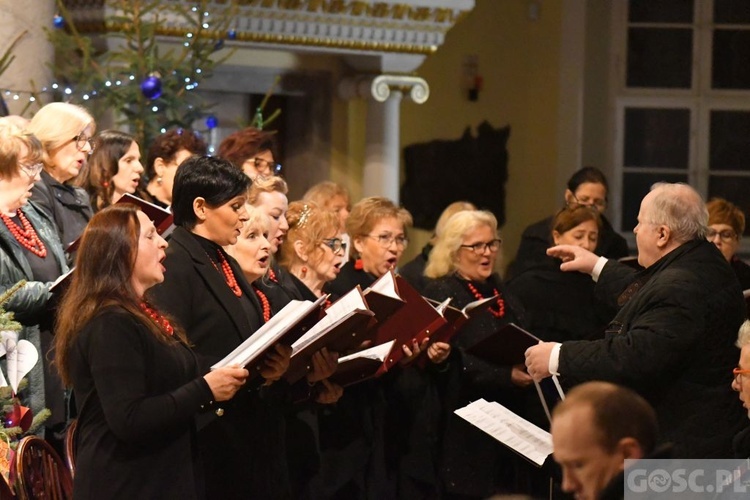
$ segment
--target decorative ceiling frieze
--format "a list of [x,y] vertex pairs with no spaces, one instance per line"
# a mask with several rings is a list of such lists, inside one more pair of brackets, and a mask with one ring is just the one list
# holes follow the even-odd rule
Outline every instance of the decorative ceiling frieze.
[[[228,47],[249,47],[338,54],[346,57],[347,62],[357,69],[372,71],[412,71],[418,67],[427,55],[434,53],[443,44],[446,34],[462,17],[473,9],[475,0],[384,0],[376,1],[354,0],[238,0],[235,4],[236,14],[232,19],[230,32],[216,34],[216,38],[223,38]],[[116,32],[128,29],[127,20],[112,21],[116,13],[105,0],[67,0],[66,4],[81,32]],[[158,25],[157,34],[167,37],[184,37],[192,29],[177,17],[167,17]],[[231,0],[215,0],[208,3],[207,10],[217,14],[231,7]],[[190,7],[196,3],[185,0],[164,0],[164,4],[177,3]]]

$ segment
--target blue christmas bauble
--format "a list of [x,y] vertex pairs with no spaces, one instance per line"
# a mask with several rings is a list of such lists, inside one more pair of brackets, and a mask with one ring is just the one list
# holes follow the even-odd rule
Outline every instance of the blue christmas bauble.
[[161,79],[154,75],[150,75],[145,79],[141,82],[140,87],[142,93],[145,98],[149,99],[156,99],[160,97],[162,93],[161,83]]
[[232,29],[228,30],[227,36],[229,40],[236,40],[237,36],[237,32],[235,29]]
[[205,123],[207,128],[209,129],[213,129],[217,127],[218,125],[218,119],[213,115],[209,115],[206,119]]
[[65,20],[64,19],[61,15],[57,14],[53,17],[53,26],[57,29],[63,28],[65,24]]

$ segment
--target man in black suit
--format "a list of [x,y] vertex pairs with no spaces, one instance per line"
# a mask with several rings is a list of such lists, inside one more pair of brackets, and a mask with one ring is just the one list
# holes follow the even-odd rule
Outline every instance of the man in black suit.
[[540,343],[526,351],[526,364],[529,372],[537,381],[558,372],[564,384],[571,386],[590,380],[603,380],[627,386],[636,391],[655,407],[663,439],[675,443],[675,455],[684,458],[723,458],[732,456],[731,438],[745,423],[730,387],[732,369],[736,364],[735,335],[745,316],[745,306],[740,286],[732,270],[715,246],[705,240],[707,212],[699,194],[688,185],[658,183],[643,200],[635,230],[639,264],[646,269],[637,271],[617,262],[600,257],[579,247],[560,246],[549,249],[548,254],[563,259],[562,270],[588,273],[597,281],[596,292],[620,308],[601,340]]

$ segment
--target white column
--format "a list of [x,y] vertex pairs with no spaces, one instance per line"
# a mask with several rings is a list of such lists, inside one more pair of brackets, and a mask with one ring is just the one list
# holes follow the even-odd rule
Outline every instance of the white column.
[[384,196],[398,203],[400,178],[399,174],[400,132],[400,105],[402,98],[402,94],[399,90],[391,92],[385,102],[370,101],[368,105],[365,135],[366,139],[363,184],[363,196]]
[[[16,0],[0,0],[0,56],[4,53],[16,39],[17,41],[11,52],[16,57],[8,68],[0,77],[0,88],[24,91],[39,90],[51,81],[51,71],[48,66],[53,60],[53,45],[48,41],[43,26],[53,29],[52,20],[55,13],[54,0],[36,0],[32,2],[20,2]],[[3,97],[9,108],[11,114],[18,114],[29,101],[29,93],[18,93],[18,100],[14,100],[15,92],[7,96],[3,91]],[[37,110],[38,106],[34,106],[26,113],[28,118]],[[32,80],[37,88],[31,87]]]
[[397,75],[381,75],[374,77],[361,77],[346,79],[341,82],[339,88],[341,95],[345,98],[361,97],[369,100],[366,122],[365,141],[365,159],[363,183],[363,196],[384,196],[398,203],[399,199],[400,175],[400,105],[405,92],[410,99],[419,104],[425,103],[429,96],[429,86],[423,78]]

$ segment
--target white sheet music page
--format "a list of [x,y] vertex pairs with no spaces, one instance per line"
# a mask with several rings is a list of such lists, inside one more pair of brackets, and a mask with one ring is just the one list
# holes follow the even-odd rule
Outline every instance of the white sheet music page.
[[341,364],[353,359],[362,358],[370,359],[383,362],[391,351],[395,342],[394,340],[348,355],[338,359],[338,363]]
[[455,410],[456,414],[518,453],[524,456],[539,466],[543,464],[546,459],[553,451],[551,435],[542,429],[515,414],[499,403],[479,399],[462,408]]
[[294,300],[290,301],[286,306],[224,358],[212,366],[212,370],[218,368],[235,364],[245,366],[270,345],[276,342],[290,327],[316,307],[320,307],[320,299],[314,302]]
[[393,272],[392,271],[388,271],[369,286],[368,289],[381,294],[387,296],[397,299],[401,298],[398,294]]
[[309,330],[292,345],[293,351],[293,355],[301,350],[310,343],[326,332],[335,324],[353,311],[360,310],[368,310],[359,285],[358,285],[331,305],[325,312],[325,315]]

